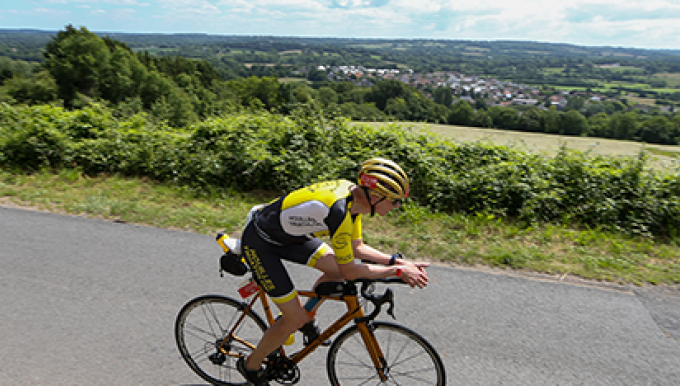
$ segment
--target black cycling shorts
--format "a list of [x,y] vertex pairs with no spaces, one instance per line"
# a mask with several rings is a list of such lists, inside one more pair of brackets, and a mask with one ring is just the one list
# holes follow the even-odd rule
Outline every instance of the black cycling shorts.
[[318,238],[313,237],[303,243],[295,244],[277,245],[270,241],[265,240],[258,232],[255,226],[251,222],[245,229],[241,241],[242,253],[251,269],[257,282],[271,298],[276,303],[284,303],[294,298],[297,294],[293,283],[281,259],[296,263],[314,267],[319,258],[332,251],[328,245]]

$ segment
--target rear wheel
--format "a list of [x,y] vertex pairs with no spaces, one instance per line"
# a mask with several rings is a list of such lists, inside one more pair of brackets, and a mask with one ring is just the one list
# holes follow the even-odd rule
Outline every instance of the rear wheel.
[[335,341],[329,351],[327,361],[327,370],[332,386],[367,385],[385,384],[390,385],[417,385],[440,386],[445,385],[445,370],[442,362],[437,352],[425,339],[415,332],[405,327],[396,324],[384,322],[373,322],[371,327],[374,335],[385,357],[386,372],[387,380],[382,382],[357,327],[353,326],[342,333]]
[[[194,372],[208,382],[218,385],[246,385],[247,383],[236,368],[236,361],[240,356],[249,355],[260,340],[267,327],[261,317],[251,310],[235,330],[233,336],[227,336],[242,315],[245,308],[244,303],[227,297],[216,295],[209,295],[196,298],[187,303],[180,311],[177,317],[175,327],[175,337],[180,354]],[[218,350],[221,345],[226,352]]]

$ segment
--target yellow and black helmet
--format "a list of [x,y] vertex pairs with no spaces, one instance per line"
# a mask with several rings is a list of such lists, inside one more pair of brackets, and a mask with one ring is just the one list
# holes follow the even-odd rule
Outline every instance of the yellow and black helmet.
[[358,174],[359,185],[372,190],[376,193],[390,200],[403,200],[408,196],[410,187],[409,179],[406,174],[400,166],[394,162],[383,158],[371,158],[363,163]]

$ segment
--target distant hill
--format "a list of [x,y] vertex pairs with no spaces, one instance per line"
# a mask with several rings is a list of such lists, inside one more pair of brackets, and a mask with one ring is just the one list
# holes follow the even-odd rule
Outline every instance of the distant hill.
[[[648,87],[652,92],[671,93],[680,85],[680,50],[645,49],[618,47],[592,47],[569,44],[526,41],[492,41],[417,39],[317,38],[311,37],[216,35],[197,33],[159,34],[110,32],[102,31],[94,33],[123,42],[136,51],[145,51],[158,56],[176,56],[207,60],[228,79],[253,76],[304,77],[314,81],[310,74],[318,66],[354,65],[370,68],[408,68],[421,73],[451,71],[465,74],[491,77],[519,83],[543,86],[570,86],[586,88],[616,88],[641,93]],[[38,62],[43,60],[42,49],[58,31],[27,29],[0,29],[0,55],[15,60]]]
[[[424,52],[434,54],[463,55],[471,58],[478,57],[486,58],[510,56],[524,58],[546,58],[550,57],[563,58],[586,58],[607,61],[639,59],[680,61],[680,50],[643,49],[637,48],[580,46],[571,44],[524,41],[503,41],[423,39],[384,39],[362,38],[330,38],[266,36],[216,35],[200,33],[157,34],[153,33],[130,33],[99,31],[92,31],[101,36],[109,36],[126,43],[135,48],[141,48],[153,45],[167,45],[180,46],[189,44],[194,45],[234,44],[258,50],[271,50],[288,49],[294,46],[301,48],[310,46],[329,47],[339,47],[397,54]],[[0,44],[26,44],[30,45],[43,44],[59,31],[28,29],[0,29]]]

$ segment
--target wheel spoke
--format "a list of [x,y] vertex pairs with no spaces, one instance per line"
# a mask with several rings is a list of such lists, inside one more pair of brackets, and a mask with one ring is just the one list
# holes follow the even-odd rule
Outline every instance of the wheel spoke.
[[257,345],[267,327],[260,317],[251,311],[241,321],[235,330],[239,337],[224,341],[226,332],[230,330],[243,314],[243,309],[240,302],[226,297],[214,295],[196,298],[185,305],[177,317],[175,333],[180,354],[194,372],[202,378],[212,384],[221,385],[246,385],[243,379],[236,369],[234,358],[249,352]]
[[357,327],[352,327],[340,335],[329,352],[328,369],[331,383],[343,386],[376,384],[380,385],[387,384],[408,386],[419,385],[439,386],[444,384],[445,377],[443,364],[431,345],[416,333],[399,325],[383,322],[374,322],[373,334],[385,357],[387,381],[382,381],[365,346]]

